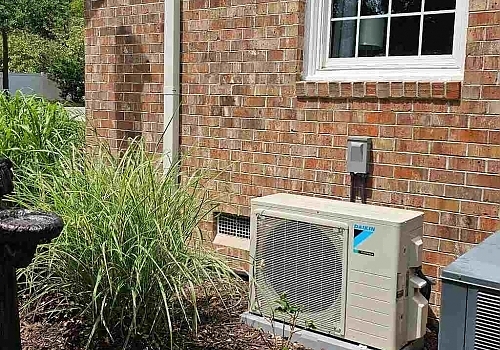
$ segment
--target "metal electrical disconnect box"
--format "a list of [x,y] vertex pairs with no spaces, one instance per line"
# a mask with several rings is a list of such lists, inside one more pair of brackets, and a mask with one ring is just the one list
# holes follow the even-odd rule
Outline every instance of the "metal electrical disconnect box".
[[347,146],[348,150],[348,155],[347,170],[349,173],[360,174],[368,174],[368,165],[370,161],[371,139],[364,137],[349,137]]
[[481,244],[462,256],[442,271],[442,292],[441,315],[439,339],[439,350],[500,350],[500,232],[491,236]]

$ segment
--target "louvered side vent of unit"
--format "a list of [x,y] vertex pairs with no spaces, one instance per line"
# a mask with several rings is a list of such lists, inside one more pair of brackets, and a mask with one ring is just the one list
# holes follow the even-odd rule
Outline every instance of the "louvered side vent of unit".
[[500,349],[500,295],[497,295],[479,291],[477,301],[477,312],[475,332],[475,341],[474,350],[496,350]]
[[[309,321],[313,323],[317,331],[330,334],[343,335],[345,314],[344,306],[345,292],[346,251],[345,244],[349,234],[346,228],[326,226],[260,215],[257,220],[255,268],[257,304],[262,314],[268,317],[272,316],[272,310],[276,308],[276,302],[282,293],[286,293],[288,299],[291,304],[303,308],[296,326],[304,327]],[[283,319],[283,315],[275,314],[275,318]]]

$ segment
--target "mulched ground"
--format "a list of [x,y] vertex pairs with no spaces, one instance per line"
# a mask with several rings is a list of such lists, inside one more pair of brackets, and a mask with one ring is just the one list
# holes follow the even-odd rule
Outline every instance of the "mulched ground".
[[[174,349],[183,350],[258,350],[271,349],[276,340],[272,336],[251,328],[241,323],[239,317],[247,308],[247,291],[245,282],[237,282],[231,292],[224,293],[223,300],[216,296],[201,297],[199,301],[201,323],[196,336],[192,333],[186,325],[179,325],[175,328]],[[83,350],[82,342],[84,338],[85,325],[79,319],[72,319],[53,322],[45,320],[34,322],[27,320],[21,320],[23,350]],[[426,350],[437,350],[437,338],[435,334],[429,333],[426,339]],[[101,345],[96,346],[95,350],[103,350],[114,349],[104,340]],[[135,345],[130,350],[154,350],[146,346]],[[160,349],[169,349],[170,341],[166,339]],[[296,350],[306,350],[302,347],[295,346]]]

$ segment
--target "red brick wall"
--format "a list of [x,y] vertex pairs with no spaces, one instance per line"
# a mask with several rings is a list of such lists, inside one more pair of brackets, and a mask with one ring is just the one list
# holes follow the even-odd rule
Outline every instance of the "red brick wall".
[[96,129],[99,136],[107,139],[112,147],[116,149],[124,145],[123,140],[140,136],[145,138],[149,150],[161,149],[160,136],[163,130],[163,38],[164,8],[162,0],[86,0],[86,105],[89,130]]
[[[436,278],[443,267],[499,228],[500,178],[500,93],[499,78],[500,56],[500,0],[470,0],[470,9],[465,80],[460,84],[375,84],[303,84],[301,80],[305,1],[237,0],[182,0],[182,150],[194,154],[184,165],[192,168],[207,167],[222,172],[213,190],[224,202],[222,211],[248,216],[250,198],[278,192],[290,192],[344,199],[348,196],[349,176],[346,172],[346,142],[348,135],[373,136],[374,148],[369,200],[373,204],[425,210],[425,272]],[[437,316],[440,303],[440,284],[432,295],[433,308]],[[244,256],[241,252],[231,250],[231,255]]]

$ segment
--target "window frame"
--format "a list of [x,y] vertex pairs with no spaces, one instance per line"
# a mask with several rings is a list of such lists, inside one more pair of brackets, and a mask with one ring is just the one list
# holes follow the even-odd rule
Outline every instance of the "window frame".
[[468,0],[456,0],[455,25],[454,32],[453,53],[448,55],[376,57],[329,58],[332,0],[308,0],[306,10],[304,53],[304,72],[303,77],[305,81],[346,81],[350,82],[363,81],[428,81],[439,82],[463,80],[466,54],[466,42],[468,22]]

